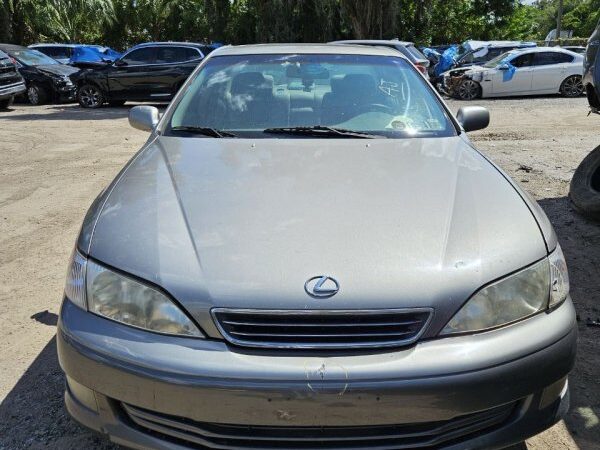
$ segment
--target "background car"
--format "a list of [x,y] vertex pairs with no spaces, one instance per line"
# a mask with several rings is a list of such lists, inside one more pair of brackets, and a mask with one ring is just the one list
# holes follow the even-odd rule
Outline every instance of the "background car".
[[600,22],[599,20],[597,27],[589,40],[587,45],[584,63],[584,71],[583,82],[591,110],[596,113],[600,113],[600,59],[598,55],[600,47]]
[[14,63],[6,53],[0,51],[0,110],[8,108],[13,101],[15,96],[25,92],[25,84]]
[[428,69],[430,65],[429,59],[411,42],[400,41],[397,39],[392,40],[344,40],[331,42],[331,44],[347,44],[360,45],[381,46],[395,49],[404,55],[407,59],[413,63],[422,74],[428,77]]
[[48,101],[57,102],[71,101],[75,99],[76,90],[75,86],[70,77],[79,71],[79,69],[66,65],[62,65],[57,61],[45,55],[39,51],[16,45],[0,44],[0,49],[13,58],[17,66],[19,72],[25,80],[27,91],[27,98],[31,104],[35,105],[42,104]]
[[459,47],[455,57],[455,67],[461,67],[473,65],[479,65],[487,62],[508,51],[515,49],[529,48],[536,47],[536,42],[508,41],[480,41],[470,40],[465,42]]
[[206,54],[214,49],[210,46],[198,43],[157,42],[141,44],[130,49],[113,63],[104,67],[83,70],[78,76],[76,81],[78,88],[78,103],[85,108],[97,108],[106,103],[112,106],[123,105],[127,100],[144,101],[170,101],[174,95]]
[[442,90],[449,95],[465,100],[470,100],[482,97],[496,97],[521,95],[561,94],[567,97],[576,97],[583,94],[582,74],[583,70],[583,56],[557,47],[541,47],[522,50],[512,50],[501,55],[483,65],[449,70],[443,75]]
[[63,64],[67,64],[81,68],[87,68],[114,62],[122,55],[109,47],[97,45],[69,44],[33,44],[28,47],[37,50],[49,56]]
[[563,49],[575,52],[575,53],[584,54],[586,53],[586,47],[582,46],[562,46],[559,48],[563,48]]

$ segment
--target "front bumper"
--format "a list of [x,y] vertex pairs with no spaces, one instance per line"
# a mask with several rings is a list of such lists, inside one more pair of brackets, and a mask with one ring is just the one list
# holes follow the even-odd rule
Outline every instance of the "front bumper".
[[23,93],[26,89],[24,82],[20,82],[14,83],[10,85],[4,86],[0,86],[0,101]]
[[57,100],[60,102],[72,101],[75,100],[77,91],[76,86],[72,85],[66,85],[54,86],[55,95]]
[[[109,435],[113,441],[136,448],[187,448],[192,440],[181,438],[172,428],[165,431],[164,421],[178,424],[197,438],[198,426],[208,426],[212,437],[202,444],[214,448],[245,448],[238,439],[235,445],[214,430],[224,424],[243,426],[263,434],[268,430],[293,434],[308,427],[318,427],[328,433],[332,430],[355,430],[359,427],[410,426],[413,433],[439,423],[449,424],[473,414],[507,405],[512,409],[502,422],[476,432],[453,435],[435,444],[453,448],[500,448],[536,434],[555,423],[569,404],[565,378],[575,362],[576,334],[574,309],[570,299],[552,313],[539,315],[506,328],[482,334],[425,341],[410,348],[376,354],[321,356],[315,353],[251,352],[232,349],[223,342],[166,336],[136,330],[82,311],[67,300],[63,304],[57,340],[60,363],[69,380],[66,395],[67,408],[76,419],[90,428]],[[151,425],[141,426],[125,409],[140,409]],[[346,445],[315,448],[372,448],[360,440]],[[255,448],[289,448],[264,445]]]

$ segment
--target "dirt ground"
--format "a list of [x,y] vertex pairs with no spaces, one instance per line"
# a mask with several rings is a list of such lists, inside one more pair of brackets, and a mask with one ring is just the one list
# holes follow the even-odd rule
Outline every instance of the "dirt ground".
[[[93,199],[146,139],[146,134],[129,128],[126,119],[128,108],[105,108],[97,111],[83,110],[74,105],[51,105],[39,107],[18,105],[0,115],[0,449],[111,449],[115,447],[74,423],[65,412],[62,401],[64,379],[57,362],[54,336],[68,258],[85,212]],[[589,151],[600,144],[600,117],[587,115],[586,100],[545,97],[476,102],[491,109],[492,123],[488,129],[471,134],[477,144],[539,201],[554,225],[568,260],[572,284],[572,296],[578,312],[580,337],[577,363],[570,379],[572,400],[570,413],[564,422],[518,446],[523,449],[600,449],[600,328],[588,326],[587,320],[600,318],[600,226],[584,219],[573,211],[567,198],[569,182],[577,165]],[[465,103],[451,102],[453,111]]]

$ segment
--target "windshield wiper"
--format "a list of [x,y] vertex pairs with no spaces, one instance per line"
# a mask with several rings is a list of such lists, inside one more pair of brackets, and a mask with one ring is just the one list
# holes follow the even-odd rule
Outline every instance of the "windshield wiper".
[[183,132],[187,133],[203,135],[212,137],[216,138],[237,137],[236,135],[230,132],[209,127],[183,126],[171,127],[171,131],[176,132]]
[[265,133],[274,134],[293,134],[317,136],[325,136],[345,138],[358,138],[367,139],[386,138],[386,136],[372,134],[364,132],[351,130],[347,129],[316,125],[316,126],[283,127],[273,128],[268,128],[262,131]]

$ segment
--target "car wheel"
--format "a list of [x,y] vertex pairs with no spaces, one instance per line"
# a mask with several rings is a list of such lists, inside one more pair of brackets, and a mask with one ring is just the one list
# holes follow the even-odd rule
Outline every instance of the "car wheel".
[[30,104],[35,105],[40,105],[45,103],[47,99],[47,95],[45,90],[41,87],[37,85],[33,84],[27,88],[27,93],[26,91],[27,98]]
[[123,106],[126,102],[126,100],[112,100],[108,102],[109,106],[114,107],[118,107]]
[[77,95],[78,101],[81,107],[86,108],[98,108],[102,106],[105,102],[103,93],[100,88],[94,85],[89,84],[85,84],[79,88]]
[[560,91],[563,96],[568,97],[578,97],[584,94],[584,87],[582,81],[582,77],[578,75],[573,75],[564,80],[561,86]]
[[479,98],[481,95],[481,86],[476,81],[465,79],[460,84],[457,91],[458,97],[462,100],[473,100]]
[[585,216],[595,220],[600,220],[600,146],[589,153],[580,164],[576,170],[571,181],[569,196],[573,204],[578,211]]
[[12,104],[14,99],[14,97],[10,97],[10,98],[2,100],[0,100],[0,110],[5,110],[9,108]]

